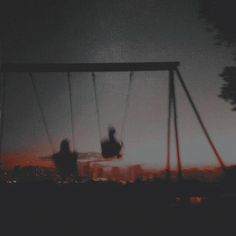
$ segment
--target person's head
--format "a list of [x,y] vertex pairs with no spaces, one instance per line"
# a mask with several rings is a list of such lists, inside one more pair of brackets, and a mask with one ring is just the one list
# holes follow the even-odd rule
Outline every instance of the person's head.
[[113,138],[115,135],[116,131],[114,127],[110,126],[108,129],[108,132],[109,138]]
[[69,142],[67,139],[65,139],[61,141],[60,146],[60,151],[63,152],[69,152],[70,151]]

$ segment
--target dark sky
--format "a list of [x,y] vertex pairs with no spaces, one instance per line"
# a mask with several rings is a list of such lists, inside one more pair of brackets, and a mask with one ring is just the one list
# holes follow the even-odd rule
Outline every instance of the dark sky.
[[[181,61],[181,71],[206,124],[227,164],[235,162],[234,154],[236,150],[234,143],[236,130],[235,125],[236,113],[231,111],[229,105],[217,97],[222,82],[218,75],[224,66],[231,65],[233,61],[229,50],[214,45],[211,33],[207,32],[204,23],[198,18],[197,11],[198,7],[197,0],[120,0],[70,0],[12,1],[1,1],[1,29],[2,53],[5,62],[29,62],[33,63],[62,62],[98,62]],[[131,101],[124,140],[126,148],[125,162],[145,163],[153,165],[163,165],[165,161],[166,120],[167,116],[167,75],[162,72],[135,73],[135,78],[131,95]],[[33,93],[28,74],[8,74],[7,79],[7,105],[4,142],[4,152],[14,151],[37,150],[37,155],[45,155],[49,153],[47,141]],[[64,137],[71,138],[70,125],[68,92],[65,74],[35,74],[35,78],[39,91],[55,146]],[[78,151],[99,151],[99,142],[91,75],[87,73],[80,74],[76,73],[73,75],[73,101],[75,113],[76,143]],[[214,157],[186,100],[184,94],[178,85],[177,89],[182,158],[185,165],[203,165],[216,164]],[[128,79],[128,73],[99,73],[98,78],[98,92],[99,104],[101,109],[102,133],[106,136],[106,129],[109,124],[114,124],[119,133],[124,107],[125,95],[127,91]],[[41,151],[39,147],[45,147]]]

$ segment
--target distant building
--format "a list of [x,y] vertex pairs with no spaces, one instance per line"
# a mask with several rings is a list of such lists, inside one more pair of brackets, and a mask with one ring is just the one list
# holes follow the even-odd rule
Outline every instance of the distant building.
[[80,162],[79,165],[79,176],[81,177],[85,177],[89,178],[91,173],[90,174],[91,170],[90,172],[90,166],[89,162]]
[[120,168],[118,167],[112,167],[112,180],[115,181],[120,181],[121,179],[121,175]]
[[103,167],[101,165],[97,164],[98,165],[93,165],[91,168],[91,176],[93,180],[99,179],[104,177],[103,172]]
[[129,182],[133,182],[138,178],[142,176],[143,172],[142,166],[140,165],[131,165],[133,166],[129,166],[128,169],[127,174],[128,180]]

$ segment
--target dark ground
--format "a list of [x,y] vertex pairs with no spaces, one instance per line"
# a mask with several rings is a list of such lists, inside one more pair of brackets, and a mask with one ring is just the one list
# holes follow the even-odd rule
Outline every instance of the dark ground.
[[[229,235],[236,236],[236,198],[231,194],[222,193],[221,189],[217,186],[206,187],[202,185],[185,183],[183,187],[170,184],[136,184],[125,186],[114,184],[97,184],[99,183],[57,185],[49,183],[33,184],[13,184],[1,186],[1,206],[0,210],[1,220],[1,235],[97,235],[187,235],[191,236],[196,235]],[[175,197],[180,196],[187,199],[187,195],[196,195],[207,196],[208,200],[206,203],[199,205],[190,205],[185,202],[176,204]]]

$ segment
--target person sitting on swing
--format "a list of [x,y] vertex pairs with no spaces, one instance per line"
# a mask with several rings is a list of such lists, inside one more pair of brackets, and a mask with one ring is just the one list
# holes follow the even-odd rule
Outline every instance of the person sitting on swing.
[[111,157],[121,158],[122,156],[121,151],[123,146],[123,142],[118,142],[115,136],[116,131],[114,127],[109,127],[108,130],[108,134],[109,138],[101,141],[102,156],[105,158],[113,158]]

